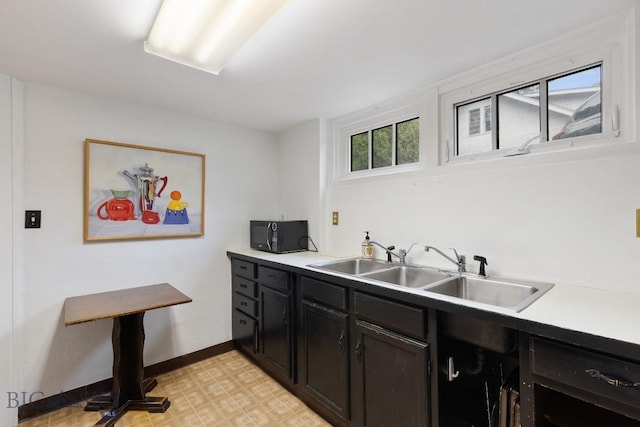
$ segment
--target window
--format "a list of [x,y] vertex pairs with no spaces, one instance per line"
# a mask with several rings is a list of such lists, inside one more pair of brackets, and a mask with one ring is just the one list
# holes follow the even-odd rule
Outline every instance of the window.
[[[423,91],[397,98],[345,116],[331,120],[328,124],[333,133],[332,153],[328,160],[333,172],[331,179],[338,181],[346,181],[394,175],[424,169],[426,162],[426,147],[422,127],[425,123],[421,119],[426,113],[426,105]],[[437,164],[437,159],[432,155],[431,161]]]
[[[458,155],[462,155],[480,153],[491,150],[492,142],[490,133],[491,129],[491,99],[487,98],[481,100],[456,106],[457,122],[458,122],[457,131],[458,138],[457,151]],[[485,132],[481,132],[481,125],[484,123]],[[481,117],[481,111],[485,114],[484,118]],[[489,122],[488,127],[486,123],[487,119]],[[487,111],[489,114],[487,118]]]
[[372,130],[372,167],[377,168],[391,166],[392,164],[392,126],[390,125],[384,127]]
[[417,163],[419,160],[419,118],[414,118],[396,124],[396,157],[398,165]]
[[497,148],[500,149],[519,147],[525,143],[539,138],[540,134],[540,85],[538,83],[497,95],[498,122],[496,127],[498,135],[497,142]]
[[373,169],[385,168],[419,162],[419,119],[418,117],[390,124],[367,131],[350,135],[349,139],[350,149],[350,172],[358,172]]
[[549,80],[547,84],[549,96],[548,117],[549,115],[548,134],[552,140],[588,135],[602,132],[601,107],[601,66],[597,66],[579,72],[573,73]]
[[[471,162],[477,160],[497,159],[515,154],[550,154],[527,162],[559,158],[554,153],[582,150],[581,156],[597,156],[603,151],[622,150],[620,143],[629,143],[637,141],[638,108],[635,101],[633,88],[637,69],[633,53],[637,51],[638,42],[634,28],[637,19],[634,11],[630,10],[593,23],[587,27],[575,29],[571,33],[528,48],[443,81],[433,91],[438,100],[438,164]],[[468,113],[474,109],[480,109],[481,130],[475,124],[470,127],[470,121],[477,120],[478,112]]]
[[369,169],[368,168],[369,149],[368,144],[368,133],[364,132],[351,136],[350,149],[351,147],[351,171],[357,171]]
[[[534,82],[506,91],[495,92],[480,100],[464,101],[454,105],[457,124],[456,129],[456,155],[460,156],[490,152],[495,150],[516,149],[524,150],[528,146],[561,139],[602,133],[601,111],[602,73],[603,63],[596,63],[577,70],[572,70],[558,75],[543,77]],[[491,120],[492,108],[496,109],[497,123],[493,126]]]

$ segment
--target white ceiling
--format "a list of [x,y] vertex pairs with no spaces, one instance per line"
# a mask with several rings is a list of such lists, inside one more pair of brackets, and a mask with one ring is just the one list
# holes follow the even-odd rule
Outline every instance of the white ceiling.
[[161,0],[0,0],[0,72],[21,79],[230,123],[253,129],[278,132],[298,123],[320,117],[330,118],[360,109],[514,52],[598,19],[640,4],[638,0],[294,0],[233,58],[218,77],[144,53],[143,44],[160,4]]

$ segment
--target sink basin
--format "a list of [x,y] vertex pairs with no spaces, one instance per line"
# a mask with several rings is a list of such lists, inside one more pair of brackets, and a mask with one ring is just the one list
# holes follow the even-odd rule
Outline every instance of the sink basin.
[[308,265],[311,267],[341,273],[357,275],[377,271],[382,269],[389,268],[389,264],[383,261],[375,260],[369,260],[358,258],[345,260],[333,261]]
[[488,305],[506,308],[519,312],[528,306],[554,286],[553,284],[545,283],[524,282],[489,278],[473,277],[461,275],[453,277],[445,281],[425,287],[425,291],[453,297]]
[[402,286],[415,288],[416,287],[422,287],[442,280],[450,277],[450,275],[441,272],[437,270],[423,267],[405,266],[394,267],[363,275],[363,277]]

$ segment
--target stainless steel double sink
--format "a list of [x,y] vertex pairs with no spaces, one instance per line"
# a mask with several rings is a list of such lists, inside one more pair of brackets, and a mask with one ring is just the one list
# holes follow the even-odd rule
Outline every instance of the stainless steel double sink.
[[359,258],[350,259],[311,264],[310,267],[356,277],[369,281],[380,282],[401,287],[417,289],[426,293],[436,294],[445,299],[464,300],[473,305],[497,307],[518,312],[527,307],[554,286],[550,283],[532,282],[498,278],[489,278],[471,274],[448,272],[429,267],[391,263],[378,260],[367,260]]

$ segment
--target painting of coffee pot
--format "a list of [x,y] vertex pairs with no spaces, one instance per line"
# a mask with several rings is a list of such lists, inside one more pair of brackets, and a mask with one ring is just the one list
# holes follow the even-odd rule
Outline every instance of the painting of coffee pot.
[[85,210],[84,233],[85,241],[102,240],[114,240],[202,236],[204,231],[204,194],[205,156],[201,154],[105,141],[86,139],[85,144]]
[[168,183],[168,176],[161,177],[156,175],[153,168],[146,163],[138,168],[138,173],[132,173],[127,170],[123,170],[122,174],[129,179],[136,189],[136,198],[137,202],[136,207],[136,216],[141,219],[144,223],[151,224],[155,224],[160,221],[159,214],[153,210],[156,197],[160,197]]

